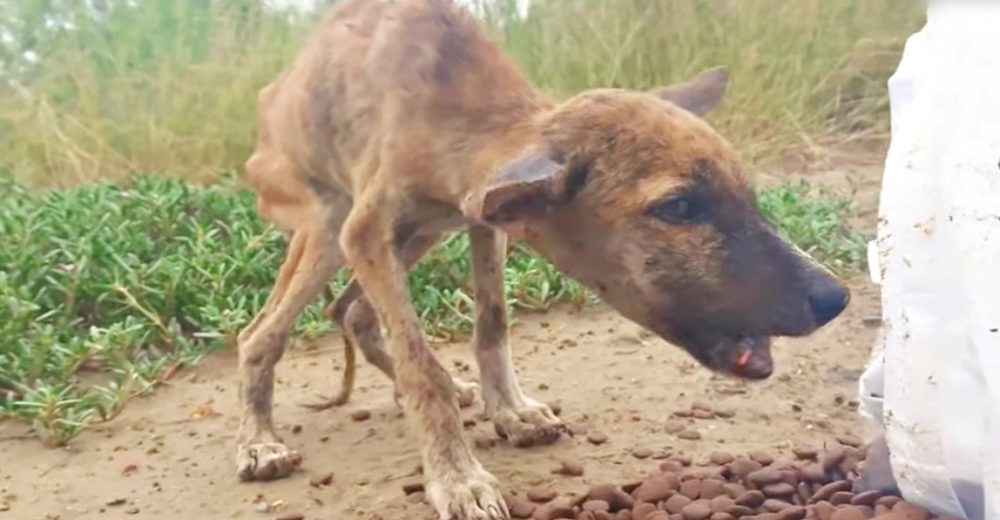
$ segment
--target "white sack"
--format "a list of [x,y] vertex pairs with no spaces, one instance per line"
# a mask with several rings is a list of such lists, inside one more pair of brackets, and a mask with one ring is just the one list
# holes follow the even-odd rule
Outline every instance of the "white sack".
[[885,165],[873,279],[882,284],[883,334],[861,383],[862,412],[884,425],[895,477],[906,499],[929,509],[974,520],[1000,520],[1000,252],[1000,2],[989,0],[939,0],[930,2],[927,25],[908,40],[900,66],[889,82],[892,117],[892,141]]

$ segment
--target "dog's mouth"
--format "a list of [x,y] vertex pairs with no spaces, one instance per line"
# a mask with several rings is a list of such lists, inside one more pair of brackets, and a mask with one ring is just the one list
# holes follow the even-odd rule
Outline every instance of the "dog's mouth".
[[771,376],[775,367],[771,352],[771,337],[763,334],[713,334],[686,341],[679,342],[699,363],[713,371],[750,380],[763,380]]
[[762,380],[771,376],[774,368],[773,358],[770,349],[772,340],[766,336],[742,336],[737,339],[732,347],[724,348],[720,351],[727,353],[723,355],[722,366],[716,367],[717,369],[745,379]]

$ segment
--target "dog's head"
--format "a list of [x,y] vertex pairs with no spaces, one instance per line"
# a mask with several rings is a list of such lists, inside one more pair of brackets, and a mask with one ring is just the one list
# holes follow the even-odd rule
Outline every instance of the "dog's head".
[[602,88],[582,93],[541,116],[539,139],[494,173],[478,202],[480,219],[493,225],[518,227],[523,240],[552,261],[562,271],[584,283],[625,316],[686,350],[701,363],[712,370],[752,379],[766,378],[772,373],[771,336],[805,336],[838,316],[848,303],[849,293],[829,272],[792,245],[783,241],[760,213],[736,155],[730,145],[699,117],[720,100],[728,80],[727,71],[715,68],[688,82],[644,93]]

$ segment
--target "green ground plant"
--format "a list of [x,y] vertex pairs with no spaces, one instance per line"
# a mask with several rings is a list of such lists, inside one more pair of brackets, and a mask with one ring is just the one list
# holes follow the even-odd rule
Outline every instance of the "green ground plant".
[[[141,176],[124,185],[104,182],[66,190],[32,191],[8,178],[0,178],[0,235],[5,238],[0,253],[0,414],[29,421],[39,435],[57,445],[70,440],[90,421],[112,419],[131,397],[148,392],[177,364],[189,364],[215,349],[232,347],[235,336],[264,302],[284,253],[284,237],[256,215],[253,193],[241,188],[233,175],[205,188],[174,179]],[[759,201],[765,214],[788,238],[838,271],[855,269],[861,260],[864,236],[844,227],[841,220],[850,208],[847,202],[812,194],[804,187],[779,186],[761,191]],[[467,234],[459,233],[447,239],[427,256],[410,275],[411,293],[429,335],[450,340],[471,330],[475,306],[471,296]],[[558,303],[584,304],[592,296],[578,284],[560,275],[551,264],[519,245],[513,248],[506,265],[507,297],[514,311],[543,311]],[[296,332],[309,338],[331,330],[318,301],[300,319]],[[345,282],[346,272],[331,282],[336,293]]]

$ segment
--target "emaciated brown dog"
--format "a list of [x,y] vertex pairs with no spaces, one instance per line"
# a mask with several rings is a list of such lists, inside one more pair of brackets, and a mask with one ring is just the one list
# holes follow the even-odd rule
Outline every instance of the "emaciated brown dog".
[[512,367],[502,276],[507,234],[511,233],[596,292],[623,315],[683,348],[708,369],[755,380],[771,375],[770,336],[805,336],[836,317],[847,306],[848,292],[821,267],[781,239],[762,218],[732,147],[698,117],[719,102],[729,77],[723,69],[709,71],[688,82],[647,92],[598,88],[557,104],[538,93],[468,14],[448,0],[345,0],[336,5],[290,69],[260,93],[259,142],[245,167],[262,215],[290,236],[287,255],[265,308],[239,336],[242,414],[237,453],[238,476],[247,481],[287,476],[302,460],[275,432],[271,415],[274,371],[295,318],[320,294],[337,269],[349,264],[356,281],[337,303],[346,332],[370,359],[394,379],[406,413],[421,438],[428,499],[443,518],[477,519],[509,517],[496,480],[478,462],[463,437],[454,382],[428,349],[407,287],[407,271],[445,233],[466,228],[470,234],[477,317],[474,347],[486,411],[500,431],[518,445],[555,441],[563,428],[549,407],[523,394]]

